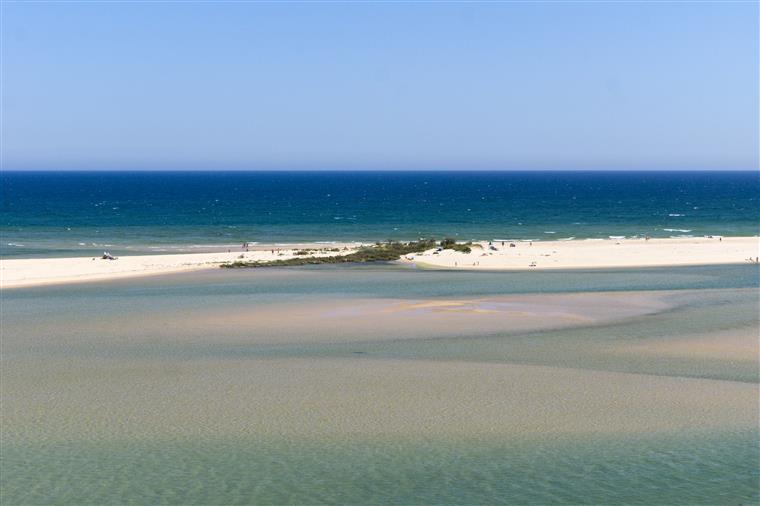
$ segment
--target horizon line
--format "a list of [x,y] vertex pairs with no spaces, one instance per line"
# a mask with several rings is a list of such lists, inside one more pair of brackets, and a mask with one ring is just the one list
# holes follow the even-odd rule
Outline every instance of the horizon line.
[[505,172],[520,173],[575,172],[626,173],[645,172],[649,173],[666,172],[760,172],[760,168],[731,168],[727,169],[705,168],[653,168],[629,169],[577,168],[533,169],[440,169],[429,168],[397,169],[388,168],[384,169],[366,169],[294,168],[290,169],[234,168],[217,169],[203,168],[124,168],[82,169],[66,168],[62,169],[32,168],[21,169],[17,168],[0,168],[0,172],[27,173],[120,173],[130,172],[151,173],[181,173],[185,172],[206,173],[214,172],[221,173],[243,173],[262,172],[271,173],[314,172],[373,173],[382,172],[405,173],[421,172],[436,173],[464,173]]

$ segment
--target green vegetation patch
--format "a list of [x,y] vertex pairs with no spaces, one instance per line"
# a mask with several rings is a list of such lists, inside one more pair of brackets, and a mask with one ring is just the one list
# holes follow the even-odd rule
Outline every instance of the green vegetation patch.
[[405,242],[389,241],[362,248],[355,252],[345,255],[324,256],[318,257],[307,256],[300,252],[296,252],[297,258],[293,258],[269,261],[237,261],[229,263],[221,264],[221,268],[251,268],[324,264],[353,263],[360,263],[397,260],[403,255],[422,252],[429,249],[437,247],[437,241],[430,239],[424,239],[419,241]]
[[459,252],[466,253],[470,253],[471,251],[472,241],[462,244],[457,243],[455,239],[451,238],[446,238],[441,241],[440,246],[444,249],[451,249]]

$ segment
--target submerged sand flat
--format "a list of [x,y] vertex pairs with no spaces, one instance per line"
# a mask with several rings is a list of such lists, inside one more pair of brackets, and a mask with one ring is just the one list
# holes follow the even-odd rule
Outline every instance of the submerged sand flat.
[[444,298],[403,300],[391,299],[354,299],[350,301],[338,299],[310,302],[273,304],[266,307],[237,307],[207,311],[202,310],[187,316],[183,324],[205,329],[208,334],[226,324],[241,331],[241,342],[276,343],[301,342],[322,343],[375,341],[478,335],[591,325],[618,319],[658,312],[670,307],[661,294],[645,293],[624,294],[616,293],[597,294],[561,294],[506,296],[459,299]]
[[663,341],[634,343],[615,347],[613,353],[659,357],[672,357],[699,358],[707,360],[719,360],[740,363],[748,362],[757,364],[760,356],[760,334],[758,327],[747,327],[747,328],[711,333],[693,334]]
[[498,293],[514,289],[567,290],[569,274],[444,272],[397,269],[288,269],[239,273],[222,271],[112,283],[4,291],[0,375],[4,503],[226,503],[491,503],[513,499],[518,503],[754,503],[757,498],[757,431],[760,391],[757,373],[758,291],[744,278],[758,274],[753,266],[627,272],[581,275],[576,286],[595,287],[629,285],[630,276],[658,283],[696,283],[701,289],[535,293]]
[[[710,290],[685,292],[568,293],[421,299],[321,299],[316,295],[297,302],[247,302],[243,296],[216,306],[161,311],[141,320],[132,313],[89,319],[81,313],[99,314],[92,304],[79,305],[79,319],[69,319],[67,310],[41,324],[10,318],[4,329],[2,381],[4,433],[13,440],[52,440],[197,437],[321,437],[325,436],[462,437],[496,436],[504,438],[592,433],[618,434],[699,430],[751,430],[757,422],[758,382],[684,377],[709,371],[712,363],[730,371],[735,360],[757,369],[756,322],[752,320],[751,290]],[[728,332],[692,334],[681,318],[700,328],[721,328],[731,321],[744,327]],[[727,305],[742,312],[724,321],[712,314]],[[689,365],[696,373],[684,373],[683,364]],[[726,352],[716,352],[725,340]]]
[[[469,255],[448,250],[436,254],[431,250],[424,253],[407,255],[400,261],[422,267],[497,270],[596,268],[728,264],[741,264],[759,256],[760,237],[714,238],[626,239],[554,241],[544,242],[515,242],[514,248],[494,242],[495,250],[491,250],[487,242],[479,242]],[[247,261],[266,261],[293,258],[297,250],[303,248],[324,249],[325,244],[302,244],[285,248],[274,245],[257,245],[247,252],[240,250],[231,252],[133,256],[123,256],[115,260],[74,258],[0,259],[0,288],[11,288],[129,278],[215,268],[224,263],[243,259]],[[321,256],[350,253],[360,246],[357,242],[344,244],[331,244],[329,248],[348,248],[337,253],[326,251],[314,255]]]
[[361,437],[494,437],[513,439],[528,435],[548,437],[577,434],[618,434],[655,432],[753,429],[757,421],[758,385],[735,382],[616,373],[548,367],[505,364],[354,359],[276,359],[172,361],[156,360],[32,361],[24,365],[5,364],[3,376],[3,436],[10,441],[87,441],[128,439],[286,437],[308,438],[346,436]]

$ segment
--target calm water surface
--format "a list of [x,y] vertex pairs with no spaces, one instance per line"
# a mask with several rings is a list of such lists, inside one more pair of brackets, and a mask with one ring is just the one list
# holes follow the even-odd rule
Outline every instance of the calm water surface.
[[[758,267],[742,265],[629,270],[510,273],[431,272],[385,266],[327,267],[230,272],[224,270],[139,280],[3,291],[2,504],[391,504],[757,504],[758,493],[757,358],[725,360],[713,355],[639,355],[628,345],[678,343],[694,335],[725,336],[758,331]],[[393,315],[376,319],[366,335],[351,337],[356,328],[327,317],[305,328],[256,320],[259,308],[274,316],[328,305],[345,311],[371,301],[495,300],[506,295],[571,296],[578,292],[602,297],[650,297],[664,306],[604,322],[586,322],[567,329],[478,331],[465,325],[432,336],[422,323],[429,313],[411,313],[409,326],[391,326]]]

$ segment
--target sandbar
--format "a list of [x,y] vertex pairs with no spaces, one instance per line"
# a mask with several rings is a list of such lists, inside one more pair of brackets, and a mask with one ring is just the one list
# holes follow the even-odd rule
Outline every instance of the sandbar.
[[[403,264],[410,264],[420,268],[498,270],[592,269],[756,263],[760,254],[760,238],[756,237],[716,237],[647,239],[641,238],[555,241],[482,241],[473,243],[471,253],[466,253],[450,250],[437,251],[432,249],[424,252],[406,255],[398,261]],[[259,245],[250,251],[239,250],[226,252],[179,254],[122,256],[115,260],[104,260],[99,257],[0,259],[0,288],[15,288],[44,285],[99,281],[217,268],[222,264],[239,260],[263,262],[296,258],[296,252],[302,249],[313,249],[311,256],[347,255],[361,247],[362,243],[311,244],[287,246]]]

